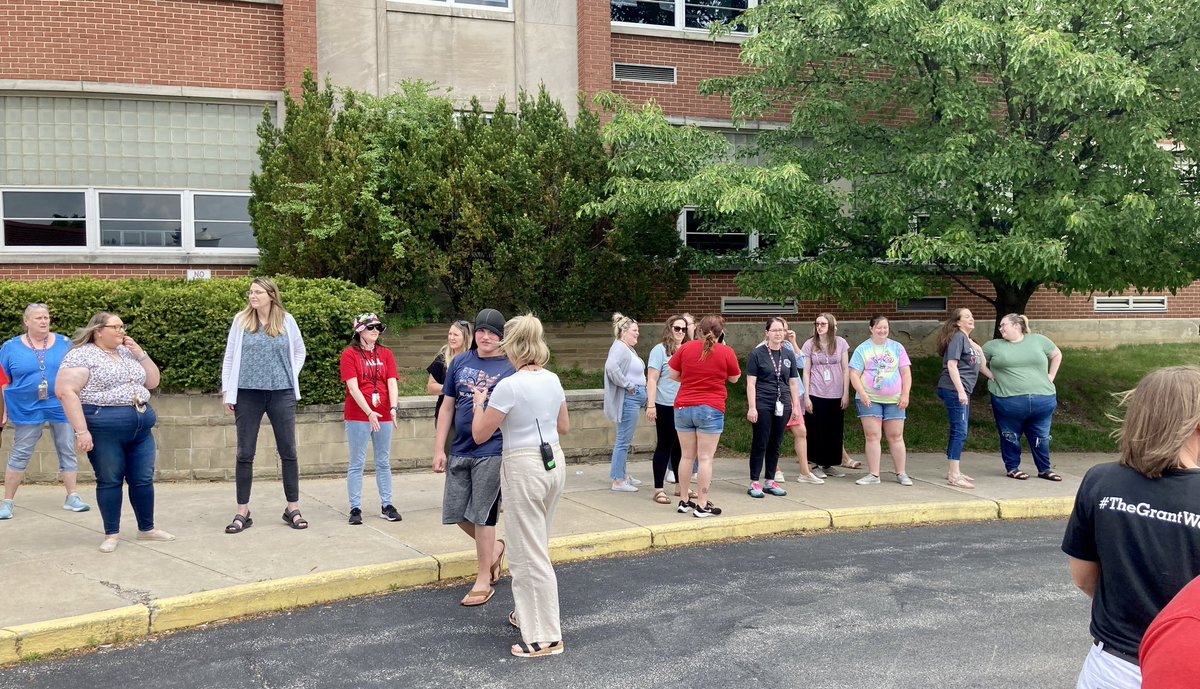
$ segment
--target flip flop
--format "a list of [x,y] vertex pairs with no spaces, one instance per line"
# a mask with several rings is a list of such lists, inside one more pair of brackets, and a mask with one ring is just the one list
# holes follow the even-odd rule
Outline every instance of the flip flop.
[[1047,471],[1045,472],[1039,472],[1038,475],[1039,478],[1051,481],[1060,482],[1064,479],[1060,475],[1052,471]]
[[472,590],[460,601],[460,605],[466,607],[474,607],[486,604],[493,596],[495,592],[494,588],[490,587],[486,591]]
[[506,542],[502,539],[497,539],[497,541],[500,545],[500,549],[490,570],[490,583],[493,585],[499,581],[502,575],[502,559],[506,551]]
[[515,610],[512,610],[508,615],[508,620],[509,624],[515,628],[520,629],[520,625],[519,625]]
[[511,652],[513,656],[527,658],[540,657],[559,654],[566,650],[562,641],[554,641],[544,646],[536,642],[527,644],[519,644],[511,646]]

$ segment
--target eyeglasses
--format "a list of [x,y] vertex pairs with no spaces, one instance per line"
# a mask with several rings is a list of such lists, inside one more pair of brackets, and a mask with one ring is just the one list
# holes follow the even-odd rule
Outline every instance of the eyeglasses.
[[123,324],[106,324],[99,327],[102,328],[111,328],[118,331],[122,331],[122,332],[126,330],[126,326]]
[[380,323],[372,324],[365,326],[365,330],[372,330],[377,331],[382,333],[386,331],[386,325]]
[[767,332],[777,334],[786,333],[786,330],[777,328],[772,328],[767,331]]
[[687,331],[687,327],[672,326],[672,330],[677,333],[684,333]]
[[828,322],[816,321],[815,324],[817,326],[828,326]]

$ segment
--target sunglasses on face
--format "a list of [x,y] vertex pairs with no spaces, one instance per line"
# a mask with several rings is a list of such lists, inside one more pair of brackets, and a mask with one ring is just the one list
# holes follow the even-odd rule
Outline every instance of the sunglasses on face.
[[672,326],[672,330],[677,333],[684,333],[687,331],[687,327]]
[[382,332],[386,331],[386,326],[383,324],[370,324],[365,327],[365,330],[372,330],[377,331],[382,333]]

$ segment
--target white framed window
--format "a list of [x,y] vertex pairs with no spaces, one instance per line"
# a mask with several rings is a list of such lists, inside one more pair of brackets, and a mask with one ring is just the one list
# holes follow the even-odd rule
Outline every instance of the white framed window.
[[52,248],[57,252],[143,253],[147,252],[228,254],[257,257],[257,248],[248,213],[249,194],[244,192],[96,188],[76,189],[16,188],[0,188],[1,247],[8,252],[41,254]]
[[490,9],[507,11],[511,11],[512,7],[512,0],[399,0],[406,4],[415,4],[448,7],[452,7],[482,9]]
[[757,232],[720,232],[706,228],[703,221],[695,208],[685,208],[677,217],[677,228],[683,245],[698,251],[713,253],[725,253],[740,252],[759,248],[759,237]]
[[[707,31],[711,23],[735,20],[748,9],[758,5],[759,0],[610,0],[612,24],[635,26],[652,26],[673,29]],[[746,33],[743,27],[735,27],[734,32]]]
[[1143,313],[1164,312],[1168,311],[1168,296],[1116,296],[1094,297],[1094,313]]
[[911,313],[930,312],[943,313],[948,310],[948,298],[943,296],[927,296],[916,299],[896,302],[896,311],[902,313]]

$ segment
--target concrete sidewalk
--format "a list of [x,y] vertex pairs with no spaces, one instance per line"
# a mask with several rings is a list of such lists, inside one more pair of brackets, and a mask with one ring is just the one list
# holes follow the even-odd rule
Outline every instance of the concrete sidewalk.
[[[242,534],[228,535],[222,531],[235,512],[233,483],[164,483],[156,485],[156,524],[179,537],[172,543],[136,542],[136,524],[126,501],[122,542],[114,554],[99,553],[103,532],[91,485],[80,492],[93,509],[85,514],[63,511],[61,485],[23,485],[12,521],[0,522],[0,569],[6,594],[0,609],[0,664],[246,615],[475,575],[473,545],[459,529],[441,524],[442,477],[431,473],[407,473],[394,476],[395,503],[404,519],[396,524],[379,519],[373,477],[364,480],[364,526],[349,527],[345,479],[302,479],[301,509],[311,525],[306,531],[290,530],[281,518],[284,502],[280,482],[257,480],[251,505],[254,525]],[[1064,482],[1007,479],[996,455],[967,453],[962,464],[976,480],[976,490],[946,486],[944,457],[930,453],[911,456],[908,471],[916,485],[904,488],[895,482],[885,455],[882,486],[857,486],[852,482],[866,472],[848,469],[846,478],[830,478],[823,486],[793,482],[795,460],[784,462],[786,497],[749,498],[745,458],[717,459],[711,500],[725,511],[720,517],[702,520],[653,502],[649,462],[631,462],[631,474],[646,481],[639,493],[610,492],[607,464],[571,465],[551,544],[556,563],[707,541],[810,530],[1068,515],[1083,473],[1094,464],[1115,459],[1103,454],[1057,454],[1053,461]],[[467,584],[446,593],[447,605],[456,605]]]

